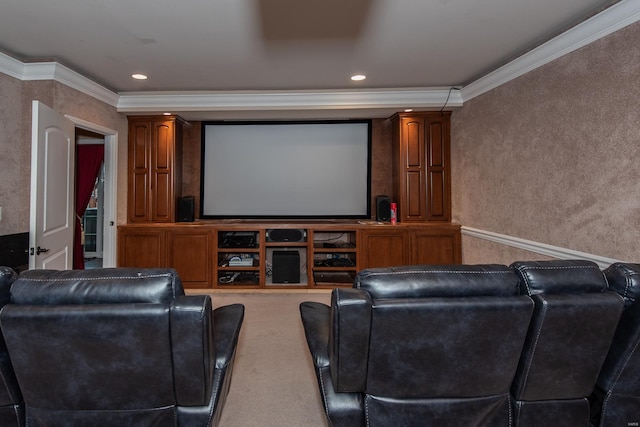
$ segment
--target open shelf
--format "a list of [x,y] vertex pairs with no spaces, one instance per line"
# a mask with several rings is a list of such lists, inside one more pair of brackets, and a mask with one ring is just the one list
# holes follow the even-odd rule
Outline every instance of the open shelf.
[[356,230],[345,229],[341,230],[317,230],[312,233],[312,242],[311,249],[312,253],[310,259],[312,271],[311,277],[314,286],[323,287],[346,286],[351,286],[356,273],[358,269],[357,262],[357,250],[356,246],[357,236]]

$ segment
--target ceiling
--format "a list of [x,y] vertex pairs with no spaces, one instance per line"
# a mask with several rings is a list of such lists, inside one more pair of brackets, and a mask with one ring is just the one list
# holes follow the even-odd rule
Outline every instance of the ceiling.
[[[136,0],[127,2],[108,0],[2,0],[0,19],[0,50],[24,63],[57,62],[79,73],[120,96],[202,94],[250,97],[296,93],[317,94],[365,93],[390,94],[438,93],[438,103],[454,89],[462,88],[617,2],[609,0],[281,0]],[[295,111],[298,117],[309,118],[320,117],[319,108],[262,108],[258,106],[235,108],[230,100],[225,108],[208,108],[204,105],[182,109],[190,119],[243,118],[241,110],[251,110],[251,118],[273,118],[273,109],[282,118]],[[366,114],[371,117],[388,115],[386,106],[382,108],[371,108]],[[343,106],[342,116],[356,117],[358,108]],[[364,81],[354,82],[349,77],[356,73],[368,75]],[[142,81],[131,79],[132,73],[145,73],[149,79]]]

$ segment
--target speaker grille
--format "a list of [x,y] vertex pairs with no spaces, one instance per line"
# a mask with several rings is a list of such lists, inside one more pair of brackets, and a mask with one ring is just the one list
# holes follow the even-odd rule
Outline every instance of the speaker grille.
[[179,199],[178,202],[178,217],[177,222],[193,222],[194,220],[195,198],[192,196],[187,196]]
[[301,242],[305,241],[306,235],[305,230],[299,229],[270,229],[266,231],[266,240],[270,242]]
[[390,221],[391,217],[391,207],[390,198],[387,196],[376,196],[376,217],[377,221],[386,222]]

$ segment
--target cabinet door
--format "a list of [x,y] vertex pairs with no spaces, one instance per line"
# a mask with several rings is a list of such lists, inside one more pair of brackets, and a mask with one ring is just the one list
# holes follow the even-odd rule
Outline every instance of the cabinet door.
[[167,265],[172,268],[176,269],[182,281],[185,288],[200,288],[211,287],[211,275],[213,259],[213,240],[212,233],[207,230],[191,230],[190,229],[172,229],[167,232]]
[[450,112],[441,113],[422,113],[400,114],[394,120],[393,130],[394,176],[394,184],[399,203],[399,222],[450,221]]
[[174,222],[176,215],[176,201],[181,194],[181,161],[180,157],[181,149],[180,145],[182,128],[177,118],[131,117],[129,121],[129,184],[128,209],[130,222]]
[[448,115],[426,116],[424,125],[425,131],[426,163],[425,171],[426,187],[425,219],[431,221],[450,221],[450,168],[449,164],[450,150],[450,123]]
[[411,242],[412,264],[459,264],[461,261],[461,240],[459,230],[436,229],[427,231],[417,230],[412,233]]
[[425,207],[426,203],[425,174],[425,159],[424,150],[425,146],[424,125],[424,120],[420,117],[403,117],[401,120],[401,135],[400,142],[402,183],[403,182],[402,194],[400,196],[400,221],[424,221],[426,217]]
[[153,222],[172,222],[174,217],[173,188],[173,178],[174,134],[173,121],[155,121],[153,124],[153,135],[151,149],[151,174],[152,196],[152,215],[151,217]]
[[121,228],[118,232],[118,267],[125,267],[148,268],[166,267],[165,246],[165,231],[159,228],[146,228],[142,229],[134,228]]
[[128,193],[128,209],[130,222],[146,222],[151,220],[150,205],[150,193],[151,185],[149,180],[151,143],[151,131],[152,129],[150,121],[130,121],[129,126],[128,159],[129,180]]
[[359,260],[358,264],[360,269],[381,267],[398,266],[408,264],[410,260],[409,253],[409,245],[410,241],[406,231],[399,229],[394,230],[361,231],[361,242],[359,246]]

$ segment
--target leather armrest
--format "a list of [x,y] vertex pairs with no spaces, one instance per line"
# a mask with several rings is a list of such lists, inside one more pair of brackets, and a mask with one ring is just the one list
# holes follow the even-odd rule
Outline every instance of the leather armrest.
[[368,292],[359,289],[347,288],[339,289],[332,291],[331,331],[329,339],[329,354],[332,379],[336,392],[364,392],[366,383],[367,363],[361,363],[369,359],[369,345],[371,329],[371,315],[373,302]]
[[172,303],[170,312],[171,328],[172,352],[175,373],[174,377],[177,403],[183,405],[203,405],[207,400],[213,375],[213,359],[215,355],[212,343],[211,297],[203,295],[177,296]]
[[329,360],[328,347],[331,324],[331,308],[325,304],[314,302],[302,302],[299,306],[306,339],[315,367],[320,368],[329,366]]
[[216,358],[215,365],[215,369],[225,369],[232,360],[237,346],[239,335],[243,321],[244,315],[244,305],[240,304],[233,304],[216,308],[213,312],[213,335]]

